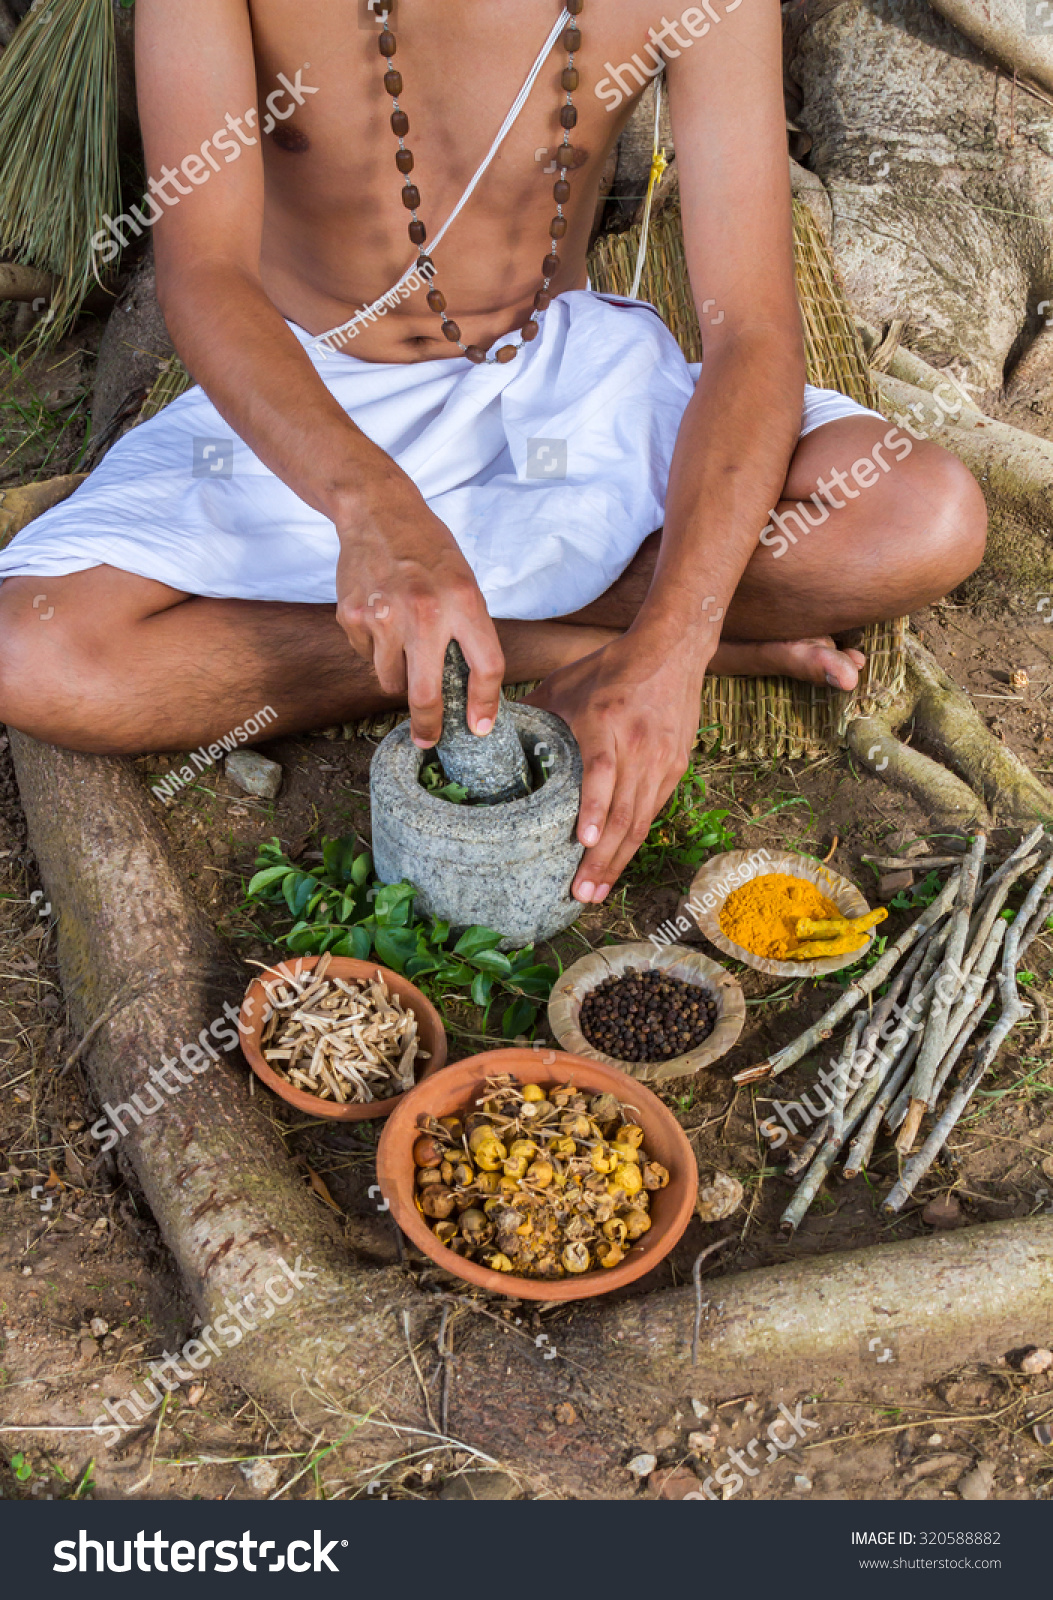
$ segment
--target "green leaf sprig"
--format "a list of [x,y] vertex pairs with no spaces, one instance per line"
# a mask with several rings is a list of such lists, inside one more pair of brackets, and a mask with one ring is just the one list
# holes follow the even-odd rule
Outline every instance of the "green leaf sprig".
[[471,926],[454,939],[449,922],[416,913],[416,887],[408,881],[387,885],[374,878],[372,857],[353,837],[322,841],[322,866],[308,872],[286,858],[276,838],[263,845],[256,860],[257,870],[246,888],[246,904],[259,903],[285,907],[293,921],[280,940],[293,954],[332,954],[377,962],[408,977],[441,1006],[445,998],[469,999],[484,1010],[486,1026],[495,1003],[504,1002],[500,1030],[506,1039],[530,1034],[536,1025],[540,1002],[546,1001],[558,974],[555,968],[535,961],[533,946],[506,953],[498,949],[503,934],[482,926]]

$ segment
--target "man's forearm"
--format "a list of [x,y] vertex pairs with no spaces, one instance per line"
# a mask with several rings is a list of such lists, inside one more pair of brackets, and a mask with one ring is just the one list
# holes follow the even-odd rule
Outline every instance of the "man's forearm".
[[804,382],[804,358],[791,346],[753,335],[708,360],[680,427],[671,471],[662,541],[651,590],[631,631],[654,645],[671,636],[704,668],[720,637],[719,623],[757,545],[758,538],[782,492],[799,432]]
[[340,526],[381,509],[388,495],[411,497],[417,492],[391,458],[358,429],[327,390],[303,348],[256,280],[230,266],[200,267],[162,295],[162,306],[172,339],[185,364],[233,430],[275,474],[306,502]]

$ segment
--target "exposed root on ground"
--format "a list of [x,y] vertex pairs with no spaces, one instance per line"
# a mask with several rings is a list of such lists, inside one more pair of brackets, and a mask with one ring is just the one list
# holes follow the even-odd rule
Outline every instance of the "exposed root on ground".
[[[933,818],[966,826],[1001,822],[1022,823],[1053,818],[1053,793],[1039,782],[1027,766],[989,731],[967,695],[951,679],[917,638],[908,634],[906,687],[892,704],[852,719],[846,731],[847,746],[869,771],[889,783],[907,789]],[[900,735],[906,728],[926,751],[907,744]]]

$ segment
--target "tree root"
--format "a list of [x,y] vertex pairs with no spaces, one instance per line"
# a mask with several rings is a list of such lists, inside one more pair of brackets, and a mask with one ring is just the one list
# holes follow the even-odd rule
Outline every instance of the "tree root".
[[[56,917],[63,985],[78,1030],[101,1022],[85,1053],[92,1090],[127,1127],[121,1145],[205,1325],[213,1325],[230,1305],[268,1307],[268,1283],[288,1281],[281,1260],[311,1273],[288,1304],[221,1356],[217,1370],[269,1401],[346,1438],[348,1469],[366,1476],[391,1449],[394,1426],[417,1447],[439,1448],[416,1371],[429,1383],[436,1363],[426,1354],[442,1323],[455,1332],[457,1359],[448,1422],[451,1439],[512,1472],[531,1491],[581,1498],[630,1496],[636,1488],[622,1466],[659,1413],[694,1393],[722,1398],[741,1392],[743,1371],[757,1392],[776,1401],[842,1378],[874,1390],[886,1376],[868,1340],[898,1343],[901,1379],[933,1376],[967,1359],[992,1360],[1053,1316],[1053,1221],[1012,1222],[727,1276],[701,1288],[658,1289],[623,1301],[597,1300],[548,1317],[543,1350],[532,1329],[495,1317],[495,1308],[428,1266],[372,1269],[351,1253],[332,1217],[312,1196],[249,1086],[236,1051],[168,1081],[158,1106],[136,1120],[125,1108],[135,1094],[152,1101],[150,1074],[222,1016],[222,1001],[237,1002],[245,979],[197,908],[178,874],[132,762],[55,750],[12,732],[11,743],[31,840]],[[578,1420],[557,1432],[552,1415],[559,1402],[571,1401]],[[691,1360],[699,1317],[698,1365]]]
[[[849,747],[866,768],[887,782],[907,789],[933,818],[963,826],[988,825],[996,820],[1013,823],[1053,819],[1053,795],[1014,753],[991,734],[966,694],[955,684],[916,637],[908,633],[906,686],[902,695],[886,708],[870,708],[849,723],[845,735]],[[904,743],[896,734],[909,722],[918,741],[935,753],[939,760]]]
[[850,722],[846,731],[848,748],[866,768],[886,782],[909,792],[930,816],[942,824],[968,828],[989,821],[985,806],[969,786],[939,763],[901,741],[893,730],[900,725],[898,714],[895,721],[888,715],[859,716]]
[[38,299],[50,300],[53,284],[51,275],[32,267],[11,263],[0,263],[0,301],[32,302]]
[[1024,26],[1024,8],[1011,7],[1003,1],[992,6],[991,0],[930,0],[931,5],[969,40],[1011,72],[1053,94],[1053,43],[1047,34],[1029,34]]
[[0,490],[0,549],[31,521],[67,498],[84,480],[85,474],[72,474],[20,487]]

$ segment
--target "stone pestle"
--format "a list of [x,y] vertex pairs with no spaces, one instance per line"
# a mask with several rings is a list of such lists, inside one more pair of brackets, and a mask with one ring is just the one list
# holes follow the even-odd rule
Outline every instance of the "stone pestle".
[[531,791],[529,766],[505,697],[500,693],[495,724],[489,734],[482,736],[472,734],[467,725],[467,707],[469,668],[458,643],[451,640],[446,653],[443,675],[443,729],[436,751],[446,779],[464,786],[469,800],[485,804],[495,804],[526,797]]

